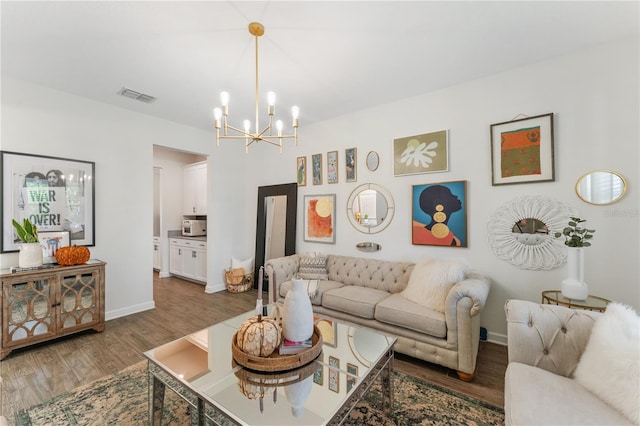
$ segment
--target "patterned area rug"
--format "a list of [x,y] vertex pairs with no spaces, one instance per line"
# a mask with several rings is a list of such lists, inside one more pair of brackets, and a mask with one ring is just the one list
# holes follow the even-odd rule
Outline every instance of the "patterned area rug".
[[[148,379],[145,360],[116,374],[104,378],[17,413],[15,420],[16,425],[52,425],[56,426],[77,425],[148,425]],[[396,372],[394,381],[395,393],[395,409],[391,419],[376,407],[382,407],[382,396],[376,383],[368,394],[365,400],[357,405],[346,424],[355,425],[504,425],[503,410],[466,396],[436,386],[411,376]],[[189,418],[187,404],[167,387],[163,425],[189,425]]]

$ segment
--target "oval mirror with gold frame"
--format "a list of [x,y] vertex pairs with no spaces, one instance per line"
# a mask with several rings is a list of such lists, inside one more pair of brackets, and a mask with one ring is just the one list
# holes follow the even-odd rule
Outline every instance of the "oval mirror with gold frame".
[[374,151],[371,151],[367,154],[366,159],[366,164],[367,168],[371,171],[376,171],[379,165],[379,157],[378,153]]
[[561,232],[570,217],[578,215],[572,207],[565,203],[545,196],[521,196],[505,203],[496,209],[490,217],[487,226],[489,244],[494,253],[500,258],[522,269],[536,270],[541,269],[552,269],[565,263],[567,256],[567,250],[562,239],[557,239],[553,236],[555,232]]
[[590,204],[599,205],[606,205],[614,203],[618,201],[625,195],[627,188],[627,183],[625,178],[618,173],[608,170],[596,170],[583,175],[577,182],[575,188],[577,196],[583,201]]
[[394,215],[395,209],[394,201],[390,192],[382,186],[372,183],[366,183],[355,188],[352,192],[347,202],[347,215],[350,222],[355,229],[366,234],[374,234],[382,231],[389,225]]

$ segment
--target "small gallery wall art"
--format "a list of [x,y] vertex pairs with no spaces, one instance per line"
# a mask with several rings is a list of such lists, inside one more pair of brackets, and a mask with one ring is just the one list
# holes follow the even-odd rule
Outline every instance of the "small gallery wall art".
[[331,151],[327,153],[327,183],[331,184],[338,183],[338,151]]
[[412,244],[417,245],[452,246],[457,247],[467,247],[466,181],[447,182],[417,185],[412,186]]
[[58,249],[69,246],[70,242],[70,235],[69,231],[54,231],[50,232],[38,232],[38,239],[43,249],[43,264],[56,263],[56,253]]
[[306,186],[307,176],[306,155],[301,157],[297,157],[296,165],[296,169],[297,181],[298,186]]
[[439,172],[448,171],[448,130],[442,130],[440,131],[394,139],[393,143],[394,161],[394,176],[399,176],[413,174]]
[[335,244],[336,194],[326,194],[324,195],[304,195],[304,241]]
[[323,183],[322,174],[322,154],[312,154],[312,179],[313,185],[320,185]]
[[329,355],[329,363],[330,367],[329,370],[329,379],[328,388],[334,392],[339,393],[339,374],[340,363],[339,359]]
[[491,138],[492,186],[498,185],[524,183],[554,181],[554,147],[553,124],[553,113],[552,113],[490,125]]
[[345,178],[346,182],[357,182],[357,148],[351,148],[345,149]]

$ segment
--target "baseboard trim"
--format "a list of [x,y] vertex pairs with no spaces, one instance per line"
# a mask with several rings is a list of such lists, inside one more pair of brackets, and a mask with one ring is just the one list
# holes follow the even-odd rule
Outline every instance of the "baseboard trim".
[[498,344],[506,346],[507,344],[507,335],[502,334],[493,332],[488,332],[487,341],[489,342]]
[[122,317],[141,312],[155,308],[155,301],[150,301],[144,303],[116,310],[105,312],[105,319],[106,321]]
[[171,276],[172,275],[168,272],[166,272],[160,271],[158,275],[160,279],[161,278],[167,278]]
[[220,284],[216,285],[206,285],[205,289],[205,293],[214,293],[226,290],[226,285],[224,284]]

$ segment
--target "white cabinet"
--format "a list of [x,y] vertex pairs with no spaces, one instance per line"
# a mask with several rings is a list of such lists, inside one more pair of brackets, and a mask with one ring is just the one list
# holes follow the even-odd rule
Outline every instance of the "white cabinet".
[[184,166],[183,212],[184,215],[207,215],[207,162],[201,162]]
[[161,254],[161,244],[160,237],[155,237],[154,235],[153,240],[153,269],[160,270],[161,268],[162,259]]
[[170,265],[169,272],[175,275],[194,280],[206,282],[207,278],[207,258],[206,241],[176,238],[170,238]]

